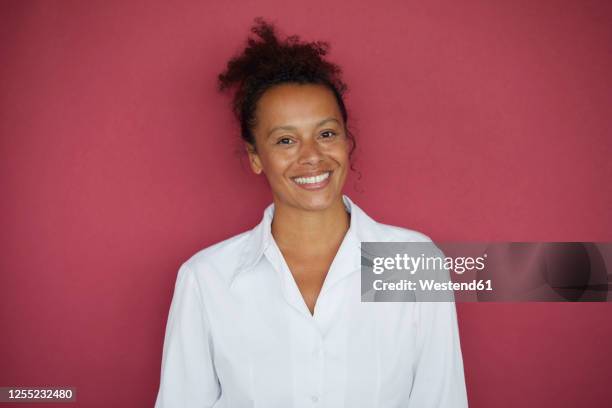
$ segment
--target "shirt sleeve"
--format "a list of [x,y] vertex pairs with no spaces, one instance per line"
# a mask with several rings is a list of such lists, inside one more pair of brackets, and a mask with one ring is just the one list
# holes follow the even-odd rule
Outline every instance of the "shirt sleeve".
[[417,302],[416,306],[417,310],[417,358],[415,366],[413,384],[408,406],[412,408],[463,408],[468,406],[467,396],[459,337],[455,302]]
[[180,268],[177,277],[167,322],[162,355],[160,384],[154,408],[201,408],[212,407],[219,398],[221,389],[213,364],[213,346],[210,328],[200,291],[192,270],[184,263]]

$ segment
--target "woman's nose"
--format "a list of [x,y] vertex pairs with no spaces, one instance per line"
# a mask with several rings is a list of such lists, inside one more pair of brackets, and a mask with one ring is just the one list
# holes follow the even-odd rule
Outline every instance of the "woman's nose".
[[300,149],[299,162],[301,164],[308,164],[315,165],[323,160],[323,155],[320,149],[319,144],[315,141],[311,141],[305,140],[302,144]]

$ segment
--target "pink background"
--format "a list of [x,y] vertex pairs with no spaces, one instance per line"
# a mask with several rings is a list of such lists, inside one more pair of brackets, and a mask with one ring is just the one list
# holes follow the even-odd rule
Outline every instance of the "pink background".
[[[229,96],[216,93],[216,77],[228,59],[242,48],[255,15],[275,21],[282,33],[331,42],[330,59],[344,67],[350,120],[358,141],[355,165],[363,177],[350,176],[345,192],[376,220],[422,231],[437,240],[497,240],[612,241],[612,73],[612,9],[610,1],[376,1],[366,5],[348,1],[312,1],[296,3],[257,0],[239,2],[3,1],[0,7],[0,246],[0,386],[64,385],[77,387],[79,407],[151,407],[157,392],[163,336],[178,265],[200,249],[255,226],[272,197],[264,180],[249,173],[246,161],[237,154],[239,135],[229,109]],[[612,369],[610,304],[458,304],[469,401],[472,407],[608,406]]]

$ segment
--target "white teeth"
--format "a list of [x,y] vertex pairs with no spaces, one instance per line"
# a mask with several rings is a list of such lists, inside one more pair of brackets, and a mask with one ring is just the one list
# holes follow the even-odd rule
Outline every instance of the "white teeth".
[[312,184],[321,182],[329,177],[330,173],[331,172],[326,172],[322,174],[317,176],[311,177],[302,177],[294,178],[295,182],[299,184]]

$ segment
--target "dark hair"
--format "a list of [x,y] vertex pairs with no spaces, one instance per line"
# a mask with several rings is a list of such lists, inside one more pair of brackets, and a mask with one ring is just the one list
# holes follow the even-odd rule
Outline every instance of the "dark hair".
[[220,92],[237,85],[232,105],[234,114],[240,123],[242,139],[256,148],[252,130],[256,125],[256,104],[265,91],[272,87],[283,83],[314,84],[324,85],[333,92],[343,119],[347,136],[351,143],[349,158],[356,146],[354,138],[348,128],[348,116],[343,97],[348,88],[340,77],[342,72],[340,67],[323,59],[330,47],[327,42],[319,41],[302,43],[297,35],[288,36],[285,41],[279,41],[276,35],[274,26],[260,17],[256,17],[254,25],[251,29],[262,41],[251,38],[247,39],[247,46],[240,55],[233,57],[227,64],[226,70],[218,76],[218,85]]

